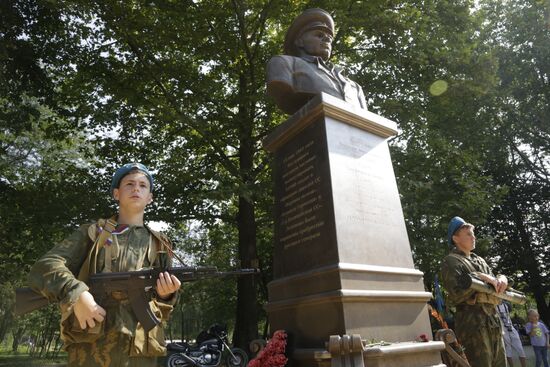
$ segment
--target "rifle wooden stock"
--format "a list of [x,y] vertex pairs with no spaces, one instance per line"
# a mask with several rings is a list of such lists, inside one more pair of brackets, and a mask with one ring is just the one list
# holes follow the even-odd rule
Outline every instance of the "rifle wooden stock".
[[[115,292],[123,292],[128,295],[128,299],[136,316],[147,332],[160,323],[160,322],[149,307],[147,291],[155,287],[160,273],[166,271],[175,276],[182,282],[191,282],[203,279],[258,274],[259,269],[241,269],[233,271],[219,272],[216,267],[175,267],[164,269],[149,269],[137,271],[93,274],[89,278],[88,285],[92,294],[101,306],[101,299]],[[49,304],[48,299],[30,288],[16,288],[16,298],[15,315],[21,315],[43,307]]]
[[512,288],[508,288],[505,292],[501,293],[497,293],[494,287],[473,276],[465,277],[465,288],[469,288],[479,292],[487,293],[495,296],[502,299],[518,304],[522,305],[527,302],[526,295]]
[[30,288],[16,288],[16,298],[15,315],[19,316],[46,306],[50,303],[48,299]]

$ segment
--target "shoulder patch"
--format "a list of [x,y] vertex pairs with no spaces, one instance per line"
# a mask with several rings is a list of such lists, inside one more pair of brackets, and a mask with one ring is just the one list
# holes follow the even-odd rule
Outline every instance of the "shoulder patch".
[[88,230],[88,235],[91,241],[94,243],[101,232],[102,228],[105,224],[106,220],[104,219],[99,219],[97,222],[89,224]]

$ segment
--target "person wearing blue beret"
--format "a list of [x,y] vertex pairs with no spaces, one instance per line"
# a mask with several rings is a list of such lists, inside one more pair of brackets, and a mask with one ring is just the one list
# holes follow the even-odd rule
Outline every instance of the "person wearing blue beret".
[[500,298],[486,293],[477,292],[471,289],[463,287],[461,279],[472,274],[483,281],[494,286],[495,290],[499,293],[504,292],[509,284],[506,277],[502,275],[495,276],[491,268],[483,258],[474,253],[476,242],[475,227],[458,216],[451,219],[448,227],[447,238],[449,253],[442,262],[441,269],[441,281],[447,292],[448,302],[456,308],[455,319],[455,331],[459,341],[465,349],[465,353],[472,367],[505,367],[507,363],[502,335],[502,328],[496,305],[500,304]]
[[[116,170],[111,181],[110,194],[118,203],[118,213],[110,218],[83,225],[70,236],[55,246],[34,264],[29,275],[29,285],[38,293],[59,304],[61,311],[61,337],[68,355],[68,367],[129,367],[133,366],[152,367],[157,366],[157,357],[165,355],[166,351],[162,323],[148,331],[144,330],[131,306],[127,292],[118,291],[105,295],[92,295],[86,283],[90,275],[100,273],[137,271],[146,268],[165,268],[170,265],[173,254],[170,240],[164,235],[153,230],[144,224],[144,210],[153,200],[154,181],[151,172],[142,163],[127,163]],[[174,306],[181,283],[176,277],[166,272],[161,272],[155,288],[148,291],[146,295],[151,311],[163,322],[167,321]]]

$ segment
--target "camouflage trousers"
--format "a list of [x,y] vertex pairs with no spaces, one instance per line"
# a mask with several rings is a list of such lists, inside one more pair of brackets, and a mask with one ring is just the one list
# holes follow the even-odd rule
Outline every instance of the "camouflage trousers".
[[157,357],[130,357],[131,336],[113,331],[108,333],[103,337],[94,343],[80,343],[72,344],[67,348],[68,356],[68,362],[67,367],[157,367]]
[[507,367],[507,362],[500,320],[496,314],[492,315],[487,315],[481,308],[475,307],[466,307],[457,310],[455,317],[455,329],[458,340],[465,349],[465,353],[471,366],[474,367]]

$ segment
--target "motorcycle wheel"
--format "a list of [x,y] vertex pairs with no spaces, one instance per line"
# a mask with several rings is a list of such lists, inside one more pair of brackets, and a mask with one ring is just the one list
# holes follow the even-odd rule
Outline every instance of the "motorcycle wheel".
[[226,363],[227,367],[246,367],[246,366],[248,362],[248,357],[245,351],[241,349],[237,348],[231,348],[231,352],[233,353],[234,357],[230,354],[228,355],[226,359]]
[[188,361],[183,358],[179,353],[174,353],[169,356],[168,357],[166,361],[166,366],[169,367],[190,367],[191,365]]

